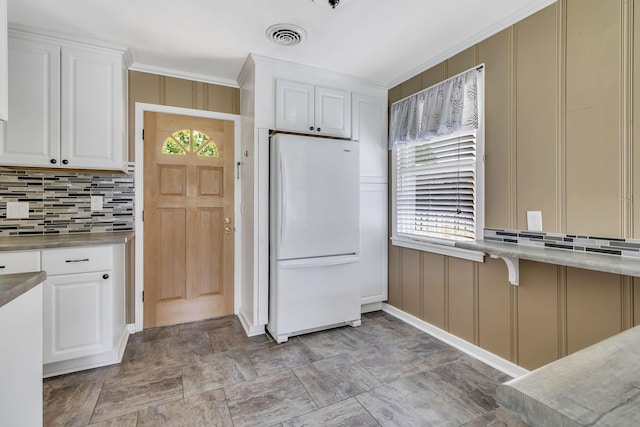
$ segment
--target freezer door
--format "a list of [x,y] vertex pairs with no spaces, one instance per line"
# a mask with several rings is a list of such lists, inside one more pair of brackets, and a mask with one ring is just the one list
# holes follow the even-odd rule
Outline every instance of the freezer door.
[[360,292],[359,279],[360,269],[358,256],[353,255],[299,260],[279,261],[271,263],[271,285],[268,328],[273,337],[279,342],[286,341],[288,337],[314,329],[320,329],[360,320]]
[[296,259],[359,253],[359,160],[358,143],[349,141],[281,134],[274,137],[271,142],[271,234],[272,247],[277,260]]

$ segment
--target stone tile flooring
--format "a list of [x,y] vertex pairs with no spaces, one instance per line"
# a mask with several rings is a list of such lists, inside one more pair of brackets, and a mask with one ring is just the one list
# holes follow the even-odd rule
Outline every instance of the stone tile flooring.
[[475,426],[525,426],[502,410],[496,410],[495,391],[497,385],[509,377],[389,315],[380,311],[363,315],[361,328],[345,327],[292,338],[287,343],[278,345],[268,336],[246,337],[238,320],[232,316],[175,326],[152,329],[130,336],[122,364],[50,378],[44,381],[44,426],[237,426]]

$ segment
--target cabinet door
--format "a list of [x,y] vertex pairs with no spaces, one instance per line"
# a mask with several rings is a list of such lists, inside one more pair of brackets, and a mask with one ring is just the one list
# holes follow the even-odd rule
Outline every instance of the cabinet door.
[[57,166],[59,154],[59,139],[60,65],[59,46],[52,44],[12,38],[9,41],[9,79],[12,83],[9,87],[9,108],[11,112],[11,121],[2,123],[3,129],[0,139],[0,164],[5,165],[34,166]]
[[[111,271],[104,272],[54,276],[49,277],[44,283],[43,311],[44,343],[43,355],[45,364],[62,361],[109,351],[113,347],[112,324],[112,284]],[[107,278],[102,277],[106,274]]]
[[62,47],[61,136],[61,161],[65,167],[74,168],[107,169],[124,169],[124,138],[123,133],[124,113],[124,84],[122,59],[121,55],[98,52],[92,49],[76,47]]
[[317,134],[348,138],[351,136],[351,97],[350,92],[320,87],[315,87],[315,125]]
[[292,131],[304,133],[311,133],[315,132],[314,117],[314,86],[310,85],[287,81],[276,80],[276,129],[281,130]]
[[361,218],[360,216],[361,242],[360,264],[361,270],[361,304],[380,302],[387,300],[387,262],[388,241],[387,226],[387,184],[361,184],[360,190]]
[[8,117],[8,56],[7,33],[7,0],[0,0],[0,120],[6,121]]
[[352,119],[352,138],[360,142],[360,176],[361,182],[369,182],[386,183],[388,178],[388,163],[387,130],[387,103],[386,99],[354,94],[353,98]]

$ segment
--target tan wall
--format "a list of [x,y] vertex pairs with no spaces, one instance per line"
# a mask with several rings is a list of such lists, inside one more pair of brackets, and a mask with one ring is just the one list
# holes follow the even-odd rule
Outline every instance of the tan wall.
[[145,73],[133,71],[129,71],[129,158],[132,162],[134,158],[135,104],[137,102],[173,106],[233,114],[240,114],[240,102],[239,89],[235,88]]
[[[129,71],[129,78],[128,83],[129,95],[129,160],[134,162],[135,134],[135,103],[139,102],[152,104],[173,106],[233,114],[240,114],[239,89],[230,87],[216,85],[133,71]],[[133,323],[135,319],[134,306],[134,275],[135,261],[132,240],[127,247],[127,261],[128,265],[127,284],[127,323]]]
[[[544,231],[640,239],[640,198],[634,198],[634,188],[640,190],[640,139],[632,122],[640,122],[640,108],[633,108],[640,94],[640,3],[636,9],[633,0],[560,0],[553,5],[388,91],[391,103],[478,64],[486,63],[485,138],[486,162],[485,211],[487,227],[526,229],[526,210],[542,210]],[[505,262],[491,259],[477,263],[391,246],[389,257],[389,303],[526,368],[533,369],[640,323],[640,280],[622,276],[525,261],[520,262],[520,287],[509,286]]]

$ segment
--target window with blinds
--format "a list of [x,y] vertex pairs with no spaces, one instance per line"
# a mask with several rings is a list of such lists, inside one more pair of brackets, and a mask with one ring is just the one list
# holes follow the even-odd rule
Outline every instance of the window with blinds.
[[395,146],[395,213],[396,237],[423,240],[439,239],[453,241],[475,239],[476,225],[476,131],[470,131],[453,137],[449,136],[422,142]]

